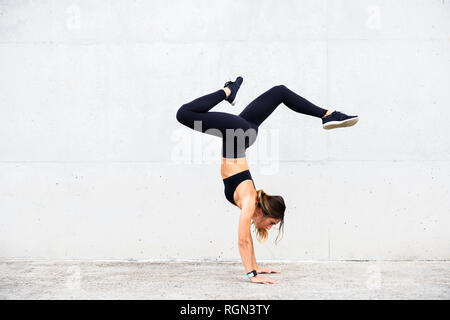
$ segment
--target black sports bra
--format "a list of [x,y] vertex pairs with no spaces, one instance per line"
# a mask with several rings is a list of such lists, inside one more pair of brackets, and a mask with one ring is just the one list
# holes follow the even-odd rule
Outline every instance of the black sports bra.
[[254,188],[255,186],[249,170],[245,170],[245,171],[240,172],[224,179],[223,178],[225,196],[232,204],[236,205],[234,201],[234,193],[236,189],[240,183],[246,180],[252,180]]

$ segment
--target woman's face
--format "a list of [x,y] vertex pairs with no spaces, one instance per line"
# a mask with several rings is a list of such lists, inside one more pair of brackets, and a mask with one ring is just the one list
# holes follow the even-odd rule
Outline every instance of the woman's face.
[[270,230],[272,226],[279,223],[281,219],[277,219],[266,217],[265,218],[262,209],[258,207],[255,211],[254,222],[256,228],[259,229],[263,229]]

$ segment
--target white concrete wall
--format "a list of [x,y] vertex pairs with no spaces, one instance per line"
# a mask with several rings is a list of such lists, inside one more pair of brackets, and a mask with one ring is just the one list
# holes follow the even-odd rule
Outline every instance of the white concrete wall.
[[225,200],[220,173],[220,139],[200,134],[180,125],[174,115],[182,104],[221,87],[225,81],[242,74],[244,80],[237,107],[223,102],[214,110],[238,113],[255,97],[274,85],[283,84],[319,105],[360,116],[360,122],[353,128],[324,131],[319,119],[293,113],[283,105],[262,125],[257,143],[247,152],[255,185],[269,193],[283,195],[287,203],[285,236],[278,246],[273,246],[276,230],[266,245],[255,243],[257,259],[289,260],[400,259],[450,259],[450,101],[450,4],[448,0],[425,0],[189,1],[77,1],[0,1],[0,258],[85,259],[179,259],[240,260],[236,245],[239,210]]

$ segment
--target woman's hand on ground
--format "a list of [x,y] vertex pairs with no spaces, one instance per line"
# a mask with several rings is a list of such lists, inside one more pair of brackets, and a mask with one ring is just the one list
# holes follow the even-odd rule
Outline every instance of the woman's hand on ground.
[[279,273],[281,272],[268,268],[260,268],[256,270],[257,274],[272,273]]
[[252,277],[251,276],[250,281],[254,283],[269,284],[277,284],[278,282],[279,281],[275,280],[257,275],[257,276]]

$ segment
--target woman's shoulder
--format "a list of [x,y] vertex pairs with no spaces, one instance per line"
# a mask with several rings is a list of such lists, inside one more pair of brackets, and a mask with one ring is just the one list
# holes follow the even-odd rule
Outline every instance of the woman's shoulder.
[[253,181],[251,180],[245,180],[240,183],[236,189],[235,193],[236,197],[235,202],[241,204],[240,207],[242,207],[242,204],[247,202],[256,203],[257,193],[254,187]]

